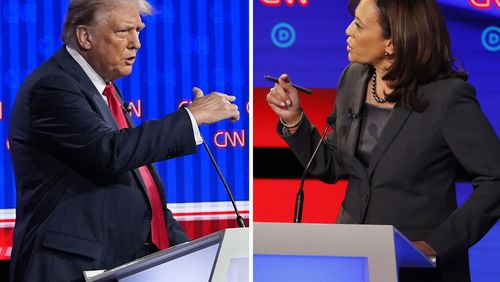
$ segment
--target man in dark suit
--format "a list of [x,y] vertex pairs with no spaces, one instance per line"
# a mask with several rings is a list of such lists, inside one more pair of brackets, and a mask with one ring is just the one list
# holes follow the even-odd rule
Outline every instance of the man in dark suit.
[[123,110],[121,96],[113,81],[131,73],[137,50],[141,47],[138,34],[144,26],[140,16],[151,12],[151,7],[146,0],[118,0],[114,1],[74,0],[70,4],[63,32],[64,45],[53,57],[36,69],[23,83],[15,100],[10,127],[10,143],[17,188],[17,210],[11,266],[11,281],[79,281],[83,279],[82,270],[108,269],[164,248],[190,240],[166,207],[164,189],[157,173],[151,163],[196,152],[200,139],[198,126],[230,118],[237,121],[239,114],[233,96],[217,93],[204,96],[200,89],[195,90],[196,98],[190,106],[157,120],[144,122],[141,126],[134,127]]

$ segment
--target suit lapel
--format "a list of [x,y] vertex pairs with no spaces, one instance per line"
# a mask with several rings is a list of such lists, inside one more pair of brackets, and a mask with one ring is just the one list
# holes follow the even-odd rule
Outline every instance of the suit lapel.
[[411,113],[411,112],[402,107],[399,102],[398,102],[394,108],[392,113],[390,117],[381,133],[375,146],[372,151],[372,155],[368,169],[368,174],[370,178],[374,170],[379,162],[381,158],[385,153],[387,149],[398,134],[401,128]]
[[[351,113],[358,114],[361,112],[365,99],[366,88],[367,86],[369,73],[370,72],[366,71],[357,82],[353,90],[353,93],[349,93],[354,96],[353,101],[352,108],[349,109]],[[359,135],[360,126],[361,118],[352,118],[350,115],[351,123],[352,121],[348,135],[347,142],[347,151],[349,156],[355,158],[355,156]]]
[[80,83],[83,93],[93,101],[97,111],[103,118],[107,125],[115,129],[118,129],[118,126],[115,120],[110,111],[108,106],[97,90],[92,82],[80,66],[67,51],[66,46],[62,46],[59,50],[54,56],[54,59],[58,62],[61,67],[77,79]]
[[[133,171],[135,176],[138,180],[141,186],[143,191],[147,194],[146,186],[145,185],[138,169],[134,169]],[[113,85],[116,91],[117,97],[117,98],[122,105],[123,105],[123,96],[120,90],[114,82],[113,81]],[[132,120],[130,115],[126,113],[124,113],[124,115],[130,128],[134,128],[136,126],[135,125]],[[150,168],[150,171],[153,175],[153,171],[152,173],[151,169],[148,165],[148,168]],[[154,178],[156,183],[158,183],[154,177],[154,174],[153,177]]]
[[[377,165],[389,146],[397,135],[411,113],[411,112],[405,109],[398,103],[395,107],[392,114],[380,135],[376,145],[373,149],[370,163],[367,171],[370,179]],[[367,69],[361,76],[353,88],[353,92],[349,94],[354,97],[350,106],[352,107],[352,113],[359,114],[362,110],[366,98],[366,94],[370,73]],[[361,118],[351,118],[351,124],[347,139],[347,154],[357,161],[356,152],[360,132]],[[363,165],[359,162],[360,168]],[[354,165],[359,164],[356,161]]]
[[[67,51],[64,45],[54,56],[54,58],[62,68],[66,70],[80,82],[82,90],[94,103],[96,109],[103,118],[107,125],[117,130],[120,129],[108,106],[90,79],[83,70]],[[139,183],[142,191],[147,195],[144,183],[138,169],[134,169],[133,172]],[[115,84],[114,86],[118,94],[118,99],[122,100],[121,92]],[[134,127],[129,115],[125,114],[130,127]]]
[[[146,187],[145,183],[144,183],[139,171],[137,167],[136,169],[132,170],[146,196],[149,198]],[[113,85],[116,91],[116,96],[119,102],[123,105],[123,98],[122,94],[120,90],[114,82],[113,81]],[[136,126],[135,125],[132,120],[130,115],[126,113],[124,113],[124,115],[130,128],[134,128]],[[156,183],[158,183],[158,182],[152,170],[150,165],[148,165],[148,167]],[[110,111],[107,112],[111,113]],[[114,116],[113,119],[114,121]]]
[[95,93],[86,93],[86,94],[91,96],[96,104],[104,119],[108,125],[117,130],[119,129],[119,127],[108,106],[102,97],[101,94],[96,91],[94,86],[94,92],[97,92]]

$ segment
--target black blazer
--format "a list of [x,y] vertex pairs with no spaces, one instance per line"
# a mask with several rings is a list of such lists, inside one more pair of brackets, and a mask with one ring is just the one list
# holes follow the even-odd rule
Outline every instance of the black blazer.
[[[500,215],[500,141],[480,109],[473,86],[464,81],[456,78],[439,80],[418,87],[418,94],[430,103],[425,111],[420,113],[406,110],[397,103],[373,150],[371,161],[367,169],[356,156],[357,143],[360,133],[360,119],[352,117],[351,113],[361,113],[369,78],[368,67],[358,64],[350,64],[343,73],[339,82],[334,112],[336,123],[327,140],[327,146],[322,146],[311,167],[310,173],[331,184],[341,178],[349,178],[349,183],[337,223],[370,224],[392,224],[412,240],[424,240],[438,252],[440,261],[440,277],[444,280],[420,280],[425,281],[468,281],[467,249],[479,240],[495,223]],[[320,138],[319,133],[306,117],[295,134],[284,138],[302,164],[306,164]],[[473,178],[474,192],[462,207],[458,209],[455,194],[455,182],[460,164]],[[283,132],[280,124],[277,132]]]
[[[147,254],[149,250],[145,244],[150,241],[151,208],[144,186],[136,168],[153,162],[196,152],[191,122],[186,111],[181,110],[158,120],[148,121],[137,127],[119,130],[109,108],[88,77],[64,47],[32,73],[23,83],[17,95],[12,112],[10,128],[10,144],[17,189],[16,221],[11,266],[11,280],[16,281],[75,281],[83,278],[81,270],[108,269]],[[149,164],[163,203],[170,244],[176,244],[190,240],[166,207],[164,188],[154,167]]]

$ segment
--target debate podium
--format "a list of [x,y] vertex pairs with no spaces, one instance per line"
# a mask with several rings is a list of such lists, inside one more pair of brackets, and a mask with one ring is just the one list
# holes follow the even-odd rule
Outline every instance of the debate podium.
[[393,226],[385,225],[324,224],[270,223],[254,223],[253,228],[254,247],[253,262],[253,277],[255,282],[278,281],[334,281],[365,282],[398,282],[398,267],[427,268],[435,267],[434,263],[422,253],[405,237]]
[[186,282],[214,281],[221,282],[249,282],[249,233],[248,228],[232,228],[223,230],[201,238],[163,250],[117,267],[91,277],[85,276],[87,282],[104,282],[108,281],[133,282],[181,281]]

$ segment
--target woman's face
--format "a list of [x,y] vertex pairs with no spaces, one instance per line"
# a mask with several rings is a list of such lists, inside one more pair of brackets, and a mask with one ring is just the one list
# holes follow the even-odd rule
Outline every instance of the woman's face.
[[346,34],[348,35],[347,44],[348,58],[350,62],[374,65],[378,65],[387,60],[383,53],[387,51],[391,54],[392,49],[390,39],[384,39],[383,36],[382,28],[379,23],[379,12],[374,0],[361,0],[358,5],[355,11],[355,17],[346,30]]

